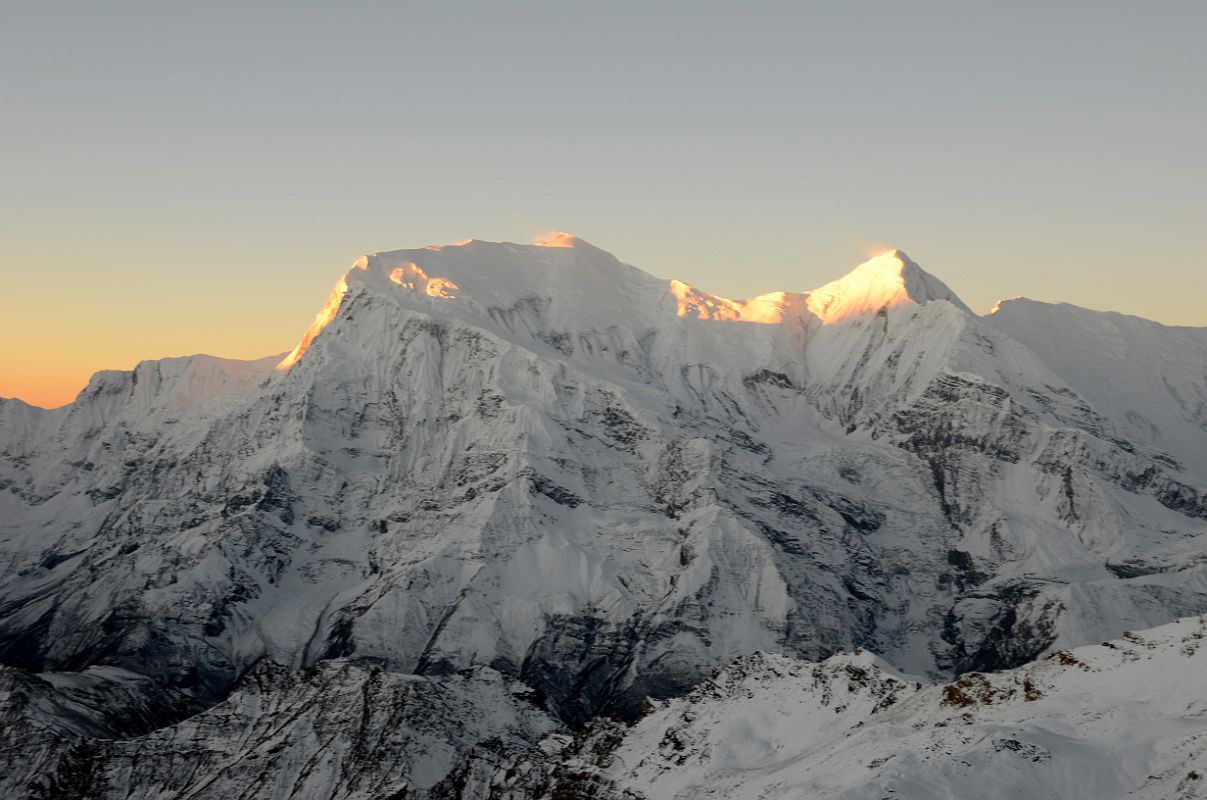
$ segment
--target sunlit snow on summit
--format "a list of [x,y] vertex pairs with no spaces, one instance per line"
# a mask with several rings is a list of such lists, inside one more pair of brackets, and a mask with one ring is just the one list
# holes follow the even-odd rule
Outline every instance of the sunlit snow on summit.
[[549,232],[539,235],[533,239],[533,244],[541,247],[556,248],[574,248],[579,241],[578,237],[568,233],[567,232]]
[[[678,319],[777,326],[824,326],[874,314],[901,305],[942,299],[963,310],[967,308],[942,282],[923,271],[900,250],[890,249],[862,263],[843,277],[812,291],[777,291],[746,299],[728,299],[675,279],[663,281],[618,261],[614,256],[562,231],[539,236],[532,246],[475,240],[361,257],[341,279],[299,344],[277,367],[285,371],[297,363],[319,333],[335,319],[351,284],[366,283],[383,292],[391,283],[421,303],[435,301],[465,301],[471,306],[494,307],[500,315],[540,297],[551,307],[586,327],[616,325],[618,313],[632,325],[661,327],[671,311]],[[536,257],[546,247],[556,252]]]

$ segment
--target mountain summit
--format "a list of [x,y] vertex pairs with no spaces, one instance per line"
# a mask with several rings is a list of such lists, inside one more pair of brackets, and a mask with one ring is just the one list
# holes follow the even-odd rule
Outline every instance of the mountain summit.
[[900,250],[892,250],[868,260],[843,277],[809,293],[809,309],[826,323],[838,322],[853,316],[874,313],[880,309],[908,302],[919,304],[937,300],[947,301],[964,311],[971,313],[959,298],[941,281],[927,273]]
[[871,314],[902,303],[921,304],[943,299],[969,314],[967,307],[941,282],[896,250],[868,260],[844,277],[811,292],[777,292],[746,300],[730,300],[675,280],[661,280],[621,262],[612,255],[570,234],[556,233],[531,246],[470,240],[455,244],[371,254],[358,260],[339,282],[309,331],[281,365],[284,369],[296,363],[316,335],[331,322],[350,289],[374,292],[403,307],[497,325],[503,318],[520,312],[539,315],[539,325],[563,330],[664,329],[678,318],[800,326],[828,324]]

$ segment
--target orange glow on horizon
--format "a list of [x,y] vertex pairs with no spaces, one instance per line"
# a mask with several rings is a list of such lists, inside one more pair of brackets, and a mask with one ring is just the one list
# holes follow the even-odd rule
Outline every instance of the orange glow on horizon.
[[81,366],[71,374],[19,373],[5,375],[5,385],[0,388],[0,397],[11,399],[18,399],[30,405],[45,409],[52,409],[70,404],[87,385],[91,375],[97,371],[89,366]]

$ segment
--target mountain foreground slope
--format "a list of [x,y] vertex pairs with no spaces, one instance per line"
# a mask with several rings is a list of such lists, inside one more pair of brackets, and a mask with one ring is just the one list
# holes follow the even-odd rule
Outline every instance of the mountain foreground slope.
[[[494,741],[496,761],[609,716],[634,719],[651,699],[681,696],[731,662],[761,651],[818,662],[858,647],[877,653],[891,669],[933,680],[1023,665],[1046,654],[1207,612],[1207,332],[1068,307],[1011,300],[982,318],[900,251],[883,254],[822,289],[735,301],[649,275],[565,234],[539,246],[476,242],[364,256],[346,274],[292,353],[249,363],[200,356],[143,363],[131,372],[99,372],[72,405],[51,411],[0,400],[0,659],[18,684],[52,672],[84,694],[40,701],[61,735],[145,733],[156,721],[126,721],[94,688],[112,680],[167,727],[209,705],[276,730],[307,706],[316,742],[304,758],[340,762],[343,797],[373,797],[381,786],[356,783],[333,752],[391,744],[407,791],[429,791]],[[28,786],[108,758],[82,740],[45,753]],[[326,718],[326,685],[361,693],[360,723],[381,734],[368,745],[342,712]],[[211,734],[194,728],[173,747],[204,750],[216,765],[256,748],[217,753]],[[376,697],[422,697],[423,714],[409,712]],[[263,797],[315,796],[279,783]],[[265,697],[239,713],[251,685]]]
[[1013,670],[966,674],[950,682],[932,683],[899,673],[866,651],[838,653],[819,664],[762,652],[740,658],[681,698],[648,704],[634,721],[600,718],[575,733],[557,724],[522,687],[484,666],[455,676],[405,676],[338,658],[292,673],[276,665],[259,665],[223,703],[134,739],[69,729],[63,719],[102,721],[114,713],[80,689],[89,673],[26,674],[0,670],[0,700],[8,741],[0,753],[0,791],[5,797],[172,798],[294,798],[301,800],[596,798],[600,800],[689,800],[693,798],[847,800],[870,798],[1138,798],[1142,800],[1194,800],[1207,794],[1207,619],[1199,615],[1098,645],[1060,651]]

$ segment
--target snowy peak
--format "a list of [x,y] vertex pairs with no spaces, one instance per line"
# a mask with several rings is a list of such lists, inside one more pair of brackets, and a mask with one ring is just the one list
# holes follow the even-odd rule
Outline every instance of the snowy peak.
[[809,293],[808,307],[811,312],[827,324],[839,322],[854,317],[870,315],[884,309],[908,303],[919,304],[937,300],[944,300],[969,313],[967,306],[941,281],[927,273],[900,250],[892,250],[868,260],[843,277]]
[[542,247],[553,248],[573,249],[585,244],[582,240],[572,234],[564,232],[553,232],[537,237],[532,244]]
[[745,300],[732,300],[706,292],[680,281],[660,279],[619,261],[615,256],[569,233],[559,232],[541,236],[531,245],[474,240],[366,255],[343,276],[297,347],[279,365],[282,370],[291,367],[338,314],[348,293],[366,289],[404,308],[493,326],[520,313],[535,316],[525,324],[559,332],[596,332],[619,329],[637,333],[674,325],[674,317],[698,320],[796,326],[814,317],[824,325],[874,314],[889,307],[943,300],[971,314],[954,293],[897,249],[867,261],[842,278],[809,293],[776,292]]
[[295,349],[278,366],[286,370],[299,360],[320,333],[335,320],[349,293],[367,291],[412,311],[493,324],[522,310],[540,309],[550,323],[559,323],[568,329],[601,330],[618,325],[640,328],[643,319],[638,315],[654,306],[665,291],[665,283],[619,261],[613,255],[569,234],[556,232],[530,245],[476,240],[370,254],[359,258],[337,283],[327,301]]
[[[562,299],[585,296],[595,290],[611,286],[613,292],[623,285],[643,286],[657,284],[658,280],[635,268],[622,263],[611,254],[569,234],[557,233],[530,245],[474,240],[456,244],[377,253],[362,258],[344,278],[350,283],[373,283],[389,291],[390,284],[441,299],[470,299],[482,308],[510,306],[519,300],[540,296]],[[602,296],[597,301],[604,302],[614,298]]]

